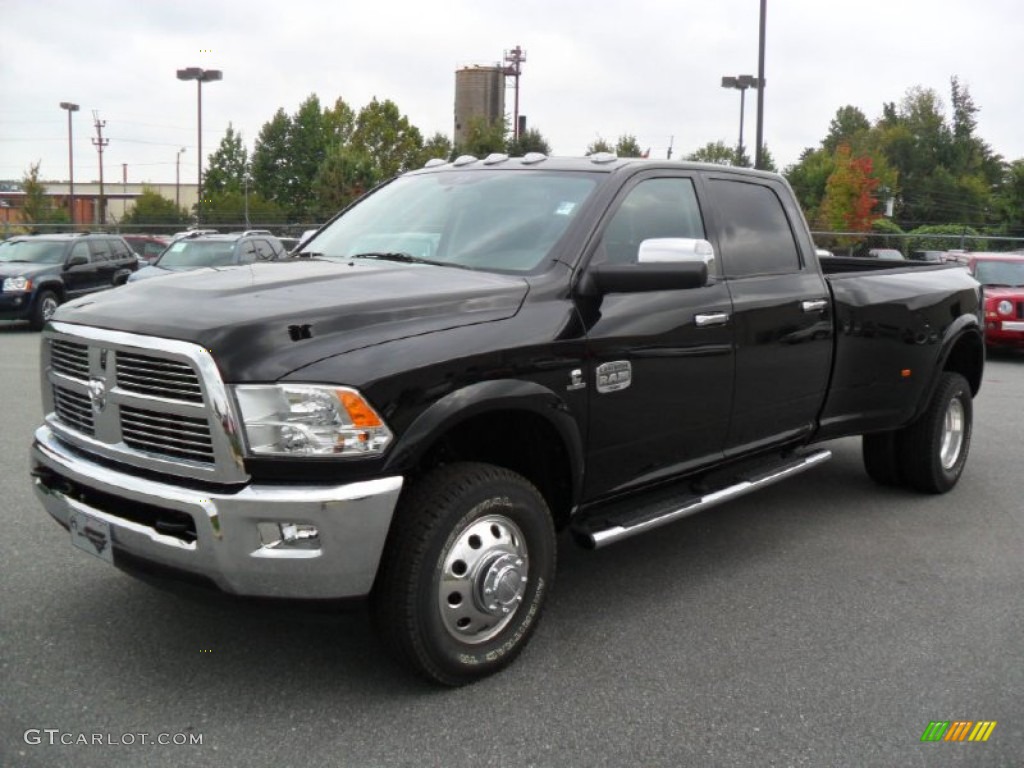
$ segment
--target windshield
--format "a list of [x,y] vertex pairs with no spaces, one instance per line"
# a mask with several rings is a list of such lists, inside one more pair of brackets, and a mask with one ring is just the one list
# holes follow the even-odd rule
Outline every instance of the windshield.
[[485,270],[526,272],[540,265],[597,183],[594,175],[532,171],[471,171],[430,174],[400,178],[369,197],[327,227],[303,249],[330,259],[344,260],[362,254],[405,255],[413,259]]
[[1019,262],[1009,261],[984,261],[978,260],[975,267],[975,278],[984,285],[1002,285],[1014,287],[1024,286],[1024,261]]
[[64,243],[55,242],[22,240],[9,242],[0,249],[0,262],[22,262],[42,264],[58,264],[63,262],[64,248]]
[[233,257],[234,241],[198,241],[181,241],[171,244],[156,263],[157,266],[168,269],[186,269],[216,266],[227,266],[235,263]]

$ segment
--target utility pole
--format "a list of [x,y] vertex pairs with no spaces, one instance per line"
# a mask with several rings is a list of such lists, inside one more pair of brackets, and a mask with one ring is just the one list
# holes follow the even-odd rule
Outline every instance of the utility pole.
[[671,160],[673,152],[674,140],[674,135],[670,137],[670,141],[667,152],[667,158],[665,159]]
[[74,103],[66,102],[60,102],[60,107],[68,112],[68,141],[69,163],[69,180],[70,184],[69,195],[69,214],[72,232],[75,228],[75,206],[74,183],[73,158],[72,123],[72,113],[79,110],[79,105]]
[[526,52],[518,45],[510,51],[505,51],[504,56],[504,60],[507,66],[503,70],[506,77],[512,77],[514,80],[514,110],[512,126],[513,134],[513,140],[518,140],[520,136],[519,113],[519,82],[521,74],[521,64],[526,61]]
[[183,146],[177,153],[176,158],[176,188],[175,192],[176,194],[175,203],[176,207],[180,208],[180,155],[186,151]]
[[98,111],[93,110],[94,124],[97,133],[97,137],[93,138],[92,143],[97,148],[99,159],[99,183],[100,187],[99,200],[99,222],[101,226],[106,226],[106,202],[104,188],[103,157],[103,150],[109,143],[109,139],[104,139],[102,135],[102,131],[107,122],[99,120]]

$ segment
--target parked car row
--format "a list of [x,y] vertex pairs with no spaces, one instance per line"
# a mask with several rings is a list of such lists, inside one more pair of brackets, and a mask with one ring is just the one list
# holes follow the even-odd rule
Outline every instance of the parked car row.
[[127,242],[121,236],[105,234],[75,233],[16,237],[6,241],[0,247],[0,320],[28,320],[33,328],[40,329],[61,303],[79,296],[124,284],[138,268],[137,258]]
[[240,233],[189,233],[173,241],[153,263],[131,276],[131,282],[173,273],[208,267],[221,267],[243,265],[263,261],[272,261],[287,258],[288,253],[280,241],[267,230],[250,230]]
[[213,229],[182,232],[172,238],[144,235],[123,236],[103,233],[68,233],[15,236],[0,243],[0,320],[27,320],[34,329],[41,329],[60,304],[77,297],[137,280],[207,267],[226,267],[287,258],[289,253],[279,239],[266,230],[250,230],[239,233],[222,234]]

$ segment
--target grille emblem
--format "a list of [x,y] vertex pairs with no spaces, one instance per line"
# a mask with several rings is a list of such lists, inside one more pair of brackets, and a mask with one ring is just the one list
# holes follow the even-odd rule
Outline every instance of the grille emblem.
[[106,403],[106,383],[105,379],[99,378],[91,378],[88,385],[89,398],[93,411],[97,414],[101,413],[105,407]]

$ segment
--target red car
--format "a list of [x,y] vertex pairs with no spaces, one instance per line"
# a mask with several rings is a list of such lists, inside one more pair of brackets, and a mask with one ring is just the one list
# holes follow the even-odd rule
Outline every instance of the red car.
[[984,287],[984,304],[986,345],[993,347],[1013,347],[1024,348],[1024,254],[1014,253],[966,253],[968,270]]

